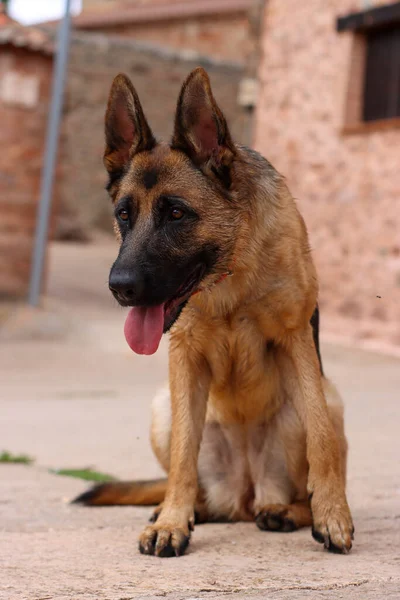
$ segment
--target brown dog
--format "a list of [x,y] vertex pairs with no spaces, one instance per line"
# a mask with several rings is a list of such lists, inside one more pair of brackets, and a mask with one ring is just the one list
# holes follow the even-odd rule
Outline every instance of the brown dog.
[[110,274],[110,288],[122,306],[131,306],[125,326],[126,339],[135,352],[150,354],[156,351],[163,332],[170,330],[170,387],[158,395],[153,403],[152,445],[159,462],[168,474],[168,481],[104,484],[89,491],[76,500],[91,505],[160,503],[153,520],[140,537],[140,552],[162,556],[180,555],[185,551],[195,520],[254,520],[262,530],[289,531],[312,524],[314,538],[332,551],[347,552],[351,548],[354,529],[345,493],[346,455],[342,403],[335,389],[323,376],[318,347],[317,278],[310,251],[306,228],[281,175],[258,153],[233,143],[224,117],[214,99],[206,72],[199,67],[190,74],[181,89],[171,144],[156,143],[135,91],[127,76],[118,75],[113,82],[107,110],[105,164],[110,177],[109,191],[114,203],[116,230],[122,246]]

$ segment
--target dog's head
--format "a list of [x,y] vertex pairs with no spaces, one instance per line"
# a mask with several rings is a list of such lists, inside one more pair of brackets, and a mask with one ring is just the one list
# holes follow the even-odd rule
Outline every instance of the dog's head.
[[232,172],[237,150],[232,140],[224,117],[213,97],[208,76],[201,67],[190,74],[183,85],[178,101],[171,144],[158,143],[152,133],[133,85],[125,75],[119,75],[114,79],[110,93],[106,115],[106,146],[104,162],[109,175],[108,189],[113,201],[115,216],[115,227],[121,243],[119,254],[110,272],[109,287],[120,305],[133,307],[129,313],[125,327],[127,340],[132,349],[139,353],[151,354],[157,350],[162,334],[170,329],[193,294],[201,288],[211,286],[220,280],[229,269],[233,252],[233,230],[240,220],[235,204],[235,191],[232,182]]

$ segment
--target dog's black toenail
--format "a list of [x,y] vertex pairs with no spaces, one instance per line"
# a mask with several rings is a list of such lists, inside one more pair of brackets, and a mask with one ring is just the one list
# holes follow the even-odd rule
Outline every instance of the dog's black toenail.
[[182,542],[177,550],[178,551],[175,551],[176,556],[180,556],[184,554],[189,545],[190,539],[190,537],[186,537]]
[[325,543],[325,539],[323,535],[318,531],[316,529],[312,528],[312,536],[317,542],[321,543]]
[[157,554],[157,556],[164,558],[167,558],[176,556],[175,551],[175,550],[170,543],[168,545],[161,549]]
[[147,550],[140,542],[139,545],[139,550],[141,554],[150,555],[154,555],[155,551],[155,548],[153,543],[148,549],[148,552]]
[[331,539],[329,539],[328,548],[327,546],[328,551],[333,553],[340,554],[345,554],[352,548],[341,547],[340,547],[333,543]]

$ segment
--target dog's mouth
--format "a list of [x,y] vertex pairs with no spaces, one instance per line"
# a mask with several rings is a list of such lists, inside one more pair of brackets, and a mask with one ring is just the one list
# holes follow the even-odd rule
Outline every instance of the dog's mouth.
[[185,305],[193,294],[196,292],[206,270],[204,265],[198,265],[191,274],[179,288],[176,294],[161,304],[154,306],[136,306],[131,308],[126,319],[124,330],[126,340],[129,346],[135,353],[149,355],[153,354],[158,350],[162,335],[168,331],[176,321]]

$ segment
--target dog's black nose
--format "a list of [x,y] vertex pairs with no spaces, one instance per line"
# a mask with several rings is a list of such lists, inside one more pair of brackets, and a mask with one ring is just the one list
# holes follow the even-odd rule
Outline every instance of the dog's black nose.
[[121,270],[114,267],[111,271],[109,279],[109,289],[120,303],[124,305],[132,305],[138,302],[143,292],[143,282],[139,274],[135,271]]

